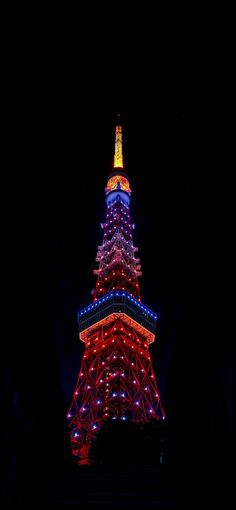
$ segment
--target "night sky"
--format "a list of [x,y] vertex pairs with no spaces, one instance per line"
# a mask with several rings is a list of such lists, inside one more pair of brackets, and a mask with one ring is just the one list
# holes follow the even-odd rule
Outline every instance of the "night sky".
[[[150,349],[164,406],[170,425],[172,441],[185,476],[189,466],[203,470],[205,477],[209,467],[216,466],[216,471],[226,464],[234,420],[232,400],[232,353],[228,337],[220,324],[222,317],[222,286],[224,278],[219,269],[219,250],[225,242],[226,236],[219,205],[225,199],[225,189],[218,181],[216,169],[222,159],[222,148],[218,143],[220,111],[214,108],[214,95],[209,95],[209,84],[204,86],[203,74],[191,73],[181,60],[159,69],[161,78],[155,80],[155,65],[135,66],[131,78],[126,73],[121,81],[110,75],[101,82],[92,75],[88,80],[71,66],[73,57],[52,60],[48,56],[41,74],[36,67],[22,94],[23,101],[17,109],[15,128],[20,135],[15,149],[21,162],[11,195],[13,222],[8,236],[12,254],[17,252],[17,264],[10,293],[11,315],[16,317],[23,340],[14,342],[16,350],[5,368],[4,381],[9,399],[5,432],[19,466],[53,464],[56,459],[62,459],[68,443],[64,416],[74,388],[83,352],[83,344],[78,341],[76,312],[92,300],[91,291],[95,281],[93,274],[97,247],[102,241],[101,223],[105,217],[105,186],[112,164],[115,116],[118,111],[122,117],[125,160],[132,190],[131,217],[136,226],[134,233],[134,244],[138,246],[143,275],[140,284],[143,302],[158,313],[157,339]],[[36,437],[39,460],[32,459],[32,447]]]

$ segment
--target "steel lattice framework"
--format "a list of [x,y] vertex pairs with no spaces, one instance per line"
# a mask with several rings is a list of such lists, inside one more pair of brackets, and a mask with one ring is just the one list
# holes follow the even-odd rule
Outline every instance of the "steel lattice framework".
[[165,417],[158,390],[149,351],[149,344],[154,341],[157,317],[153,312],[141,303],[138,279],[141,275],[140,259],[135,257],[138,248],[133,245],[132,230],[135,226],[131,224],[129,208],[131,191],[128,177],[123,168],[122,141],[122,129],[119,124],[116,129],[114,168],[108,180],[106,191],[107,210],[105,223],[100,225],[104,229],[103,242],[99,247],[96,260],[100,265],[94,272],[97,277],[93,303],[78,313],[78,319],[80,338],[86,345],[76,387],[68,413],[68,421],[70,429],[72,451],[79,464],[90,464],[90,448],[105,420],[130,420],[135,423],[144,423],[152,419],[164,419]]

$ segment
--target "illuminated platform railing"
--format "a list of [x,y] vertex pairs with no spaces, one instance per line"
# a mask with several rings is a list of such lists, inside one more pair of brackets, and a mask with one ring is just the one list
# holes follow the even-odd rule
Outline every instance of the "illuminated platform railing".
[[80,333],[84,330],[108,316],[114,313],[124,313],[133,319],[145,328],[155,334],[157,319],[157,315],[129,294],[129,293],[121,291],[113,291],[108,293],[100,299],[83,309],[77,314],[79,329]]

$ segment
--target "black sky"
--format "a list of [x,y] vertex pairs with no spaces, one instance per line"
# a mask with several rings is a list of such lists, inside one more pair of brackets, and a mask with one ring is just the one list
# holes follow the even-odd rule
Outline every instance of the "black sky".
[[[199,463],[205,458],[205,468],[215,462],[226,462],[234,419],[232,408],[232,353],[223,310],[225,273],[221,271],[220,249],[227,246],[225,199],[229,197],[227,175],[218,181],[224,155],[222,120],[225,106],[219,101],[214,79],[209,79],[208,58],[200,64],[194,53],[183,51],[184,45],[162,52],[127,52],[122,54],[126,64],[121,74],[87,55],[85,66],[73,51],[54,51],[51,44],[41,59],[39,47],[32,53],[29,67],[22,61],[17,72],[19,86],[10,88],[14,117],[13,130],[16,137],[13,158],[15,167],[20,169],[13,177],[10,171],[10,199],[8,209],[11,225],[7,232],[10,255],[10,317],[15,316],[22,336],[21,342],[14,334],[14,356],[10,351],[5,372],[5,379],[14,426],[7,412],[6,433],[14,438],[14,448],[23,466],[31,461],[31,439],[37,433],[42,451],[39,463],[43,464],[46,455],[49,463],[63,455],[65,430],[64,414],[74,387],[83,349],[78,340],[76,312],[90,301],[94,279],[92,274],[97,246],[103,240],[100,225],[105,216],[104,190],[112,162],[114,119],[117,112],[121,112],[124,128],[124,150],[132,191],[131,216],[136,225],[134,240],[139,249],[143,273],[141,291],[144,302],[159,314],[158,340],[151,350],[158,381],[178,453],[182,457],[183,465]],[[52,427],[56,438],[51,445]]]

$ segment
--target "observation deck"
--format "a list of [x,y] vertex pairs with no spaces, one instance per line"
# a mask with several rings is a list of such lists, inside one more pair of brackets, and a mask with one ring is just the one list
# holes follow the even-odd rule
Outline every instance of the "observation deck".
[[77,314],[80,336],[81,341],[85,341],[87,335],[96,329],[100,323],[106,325],[112,322],[116,318],[120,318],[145,336],[149,344],[154,341],[157,321],[157,315],[135,298],[128,293],[123,291],[111,291],[99,299],[82,310]]

